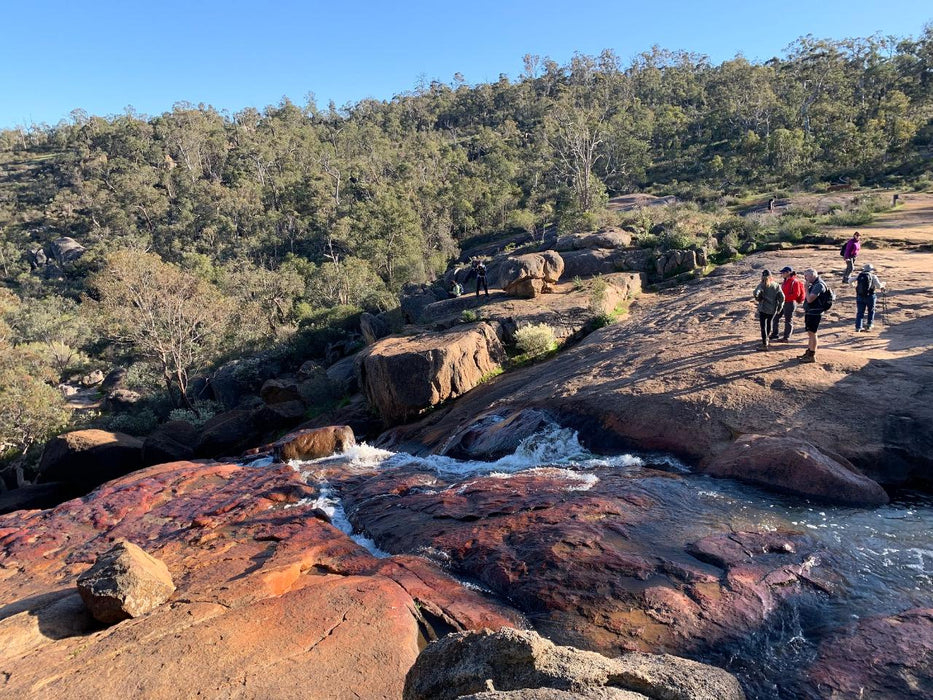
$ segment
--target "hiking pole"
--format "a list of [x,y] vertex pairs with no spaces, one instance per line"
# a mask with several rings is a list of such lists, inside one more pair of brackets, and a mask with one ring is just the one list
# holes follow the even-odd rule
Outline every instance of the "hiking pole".
[[881,302],[881,325],[884,326],[886,325],[887,308],[886,305],[886,288],[882,288]]

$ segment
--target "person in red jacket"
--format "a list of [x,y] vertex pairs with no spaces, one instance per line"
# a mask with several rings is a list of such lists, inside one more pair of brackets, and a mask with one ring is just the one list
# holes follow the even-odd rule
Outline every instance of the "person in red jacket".
[[782,338],[778,338],[779,323],[776,317],[773,325],[771,339],[783,342],[788,342],[794,330],[793,318],[797,306],[805,300],[806,293],[804,282],[798,278],[796,272],[790,266],[786,266],[780,270],[784,280],[781,287],[785,297],[785,302],[782,313],[784,320],[784,332]]

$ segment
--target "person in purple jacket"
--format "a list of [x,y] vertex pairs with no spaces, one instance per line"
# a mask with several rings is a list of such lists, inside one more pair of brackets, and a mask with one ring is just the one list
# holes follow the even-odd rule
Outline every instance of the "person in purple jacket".
[[843,252],[843,256],[846,263],[846,267],[842,280],[843,284],[848,284],[855,266],[855,262],[860,250],[861,245],[859,232],[856,231],[845,245]]

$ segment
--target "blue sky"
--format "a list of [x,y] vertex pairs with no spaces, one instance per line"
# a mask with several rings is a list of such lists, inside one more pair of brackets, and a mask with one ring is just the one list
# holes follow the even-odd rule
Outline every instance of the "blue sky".
[[204,103],[229,111],[278,103],[285,96],[302,105],[310,92],[322,108],[332,99],[338,106],[369,97],[385,99],[414,88],[420,79],[450,82],[457,71],[471,84],[496,80],[501,72],[516,79],[525,53],[549,56],[563,65],[577,51],[594,56],[609,47],[625,62],[653,45],[707,54],[716,64],[739,53],[754,61],[781,55],[788,44],[803,35],[837,39],[875,34],[917,37],[933,16],[933,6],[919,0],[808,0],[779,0],[773,3],[656,0],[652,2],[566,0],[442,2],[293,1],[187,0],[110,1],[8,0],[2,3],[3,40],[0,44],[0,128],[37,123],[55,124],[76,108],[104,116],[121,113],[127,105],[148,116],[170,110],[174,102]]

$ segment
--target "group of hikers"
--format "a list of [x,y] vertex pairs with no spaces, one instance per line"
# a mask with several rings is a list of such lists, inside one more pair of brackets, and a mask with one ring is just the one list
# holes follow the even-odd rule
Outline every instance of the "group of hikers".
[[[471,263],[471,268],[464,280],[464,284],[472,278],[476,279],[475,293],[477,297],[480,295],[480,288],[484,290],[486,296],[488,297],[489,293],[487,281],[487,271],[486,266],[482,261],[474,259]],[[448,292],[451,297],[460,297],[464,292],[464,285],[459,282],[454,277],[451,281]]]
[[[817,349],[817,332],[824,312],[832,306],[835,296],[814,268],[805,269],[802,281],[792,267],[786,266],[779,271],[784,280],[780,284],[774,279],[770,270],[763,269],[760,282],[752,294],[757,303],[762,342],[757,349],[764,351],[769,349],[770,342],[789,342],[794,330],[794,313],[802,303],[804,311],[804,324],[808,337],[808,347],[804,354],[796,358],[802,363],[814,363]],[[856,280],[856,307],[855,332],[872,331],[875,314],[876,293],[886,287],[877,276],[875,266],[866,262]],[[841,253],[847,263],[842,282],[849,285],[861,245],[859,232],[855,233],[842,248]],[[783,335],[780,328],[782,317],[784,322]]]

